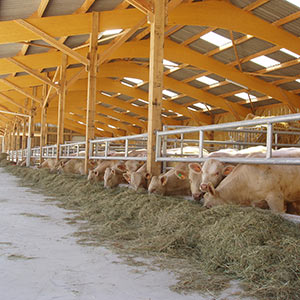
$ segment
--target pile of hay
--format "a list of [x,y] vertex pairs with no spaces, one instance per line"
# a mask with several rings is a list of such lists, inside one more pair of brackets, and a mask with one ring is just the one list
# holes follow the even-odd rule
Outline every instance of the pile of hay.
[[[277,143],[282,144],[295,144],[299,143],[300,137],[299,135],[288,134],[289,131],[293,131],[298,130],[300,135],[300,123],[297,121],[293,121],[289,122],[284,122],[274,123],[273,126],[273,130],[276,131],[284,131],[288,133],[286,134],[278,134],[278,138]],[[265,143],[266,141],[266,136],[267,126],[265,125],[258,125],[251,128],[254,130],[260,130],[263,132],[261,133],[251,133],[250,135],[246,133],[238,133],[236,137],[238,141],[245,141],[247,135],[247,140],[253,142],[261,143]],[[264,116],[256,116],[252,114],[248,114],[245,119],[246,120],[253,120],[267,118]],[[249,127],[245,127],[245,129],[249,129]]]
[[206,291],[223,289],[229,281],[235,279],[240,280],[247,294],[255,296],[261,299],[300,299],[300,230],[299,226],[267,211],[251,208],[244,208],[233,206],[222,206],[207,210],[195,203],[179,198],[163,197],[145,194],[139,194],[127,188],[118,188],[110,190],[104,189],[102,184],[94,185],[87,184],[86,177],[51,174],[45,170],[41,170],[8,166],[7,169],[14,174],[23,178],[25,183],[43,190],[48,195],[54,196],[61,201],[63,207],[70,209],[77,209],[81,218],[89,221],[82,230],[81,240],[92,241],[102,243],[108,241],[127,252],[158,256],[165,256],[170,260],[174,258],[181,262],[182,269],[179,282],[175,288],[179,290],[195,290]]

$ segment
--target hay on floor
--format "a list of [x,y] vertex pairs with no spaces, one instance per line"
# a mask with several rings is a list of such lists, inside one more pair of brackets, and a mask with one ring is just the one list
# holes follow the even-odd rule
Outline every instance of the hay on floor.
[[175,289],[182,290],[198,290],[202,291],[223,289],[230,280],[240,280],[247,294],[255,296],[261,299],[300,299],[300,226],[268,211],[248,207],[244,208],[233,206],[221,206],[206,210],[196,203],[179,198],[166,197],[144,194],[139,194],[127,188],[104,189],[102,184],[89,185],[85,177],[79,176],[51,174],[46,170],[15,167],[9,166],[8,170],[14,174],[22,177],[25,183],[38,188],[42,188],[45,193],[59,199],[64,207],[70,209],[77,209],[82,219],[88,220],[88,226],[84,228],[81,238],[91,241],[110,241],[127,252],[181,259],[186,267],[182,269],[179,282]]

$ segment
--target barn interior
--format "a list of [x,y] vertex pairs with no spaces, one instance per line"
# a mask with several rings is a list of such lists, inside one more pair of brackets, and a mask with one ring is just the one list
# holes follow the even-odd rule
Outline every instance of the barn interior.
[[[204,1],[180,0],[167,1],[160,7],[152,1],[143,0],[123,1],[84,0],[60,1],[39,0],[22,2],[5,0],[1,2],[0,89],[0,128],[3,139],[2,151],[25,149],[28,145],[26,137],[30,136],[31,148],[74,141],[89,141],[94,139],[126,136],[148,133],[148,169],[155,173],[158,167],[153,155],[155,144],[154,132],[161,130],[163,126],[198,126],[240,121],[250,116],[272,116],[298,113],[300,104],[299,31],[300,14],[298,0],[234,0],[230,1],[208,0]],[[229,137],[219,133],[219,138],[225,140]],[[207,134],[206,139],[215,139],[212,134]]]
[[[148,174],[156,176],[171,167],[174,162],[203,162],[205,154],[225,148],[231,148],[243,151],[252,146],[266,146],[265,157],[228,159],[222,162],[256,164],[260,163],[300,165],[299,155],[291,158],[272,158],[272,151],[287,147],[300,147],[300,0],[7,0],[0,0],[0,142],[0,166],[14,175],[22,178],[21,185],[44,191],[47,196],[60,200],[60,206],[68,210],[77,210],[77,215],[70,222],[88,222],[79,234],[82,243],[100,245],[111,242],[115,251],[175,259],[182,272],[174,289],[181,292],[222,290],[232,280],[240,280],[250,296],[260,299],[300,299],[299,276],[299,200],[294,208],[285,203],[286,212],[295,214],[282,216],[267,209],[226,205],[207,209],[194,200],[138,192],[126,188],[105,189],[102,184],[87,184],[86,176],[54,174],[43,169],[11,166],[10,162],[40,165],[49,158],[57,160],[75,158],[84,162],[84,175],[88,174],[90,162],[94,160],[137,160],[145,163]],[[147,151],[143,156],[131,157],[129,151]]]

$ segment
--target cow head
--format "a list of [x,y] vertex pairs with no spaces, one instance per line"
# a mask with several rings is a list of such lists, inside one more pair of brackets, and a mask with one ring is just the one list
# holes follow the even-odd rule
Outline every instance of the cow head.
[[204,163],[202,167],[202,181],[200,187],[201,191],[206,192],[208,191],[208,183],[210,183],[215,187],[233,170],[234,166],[230,165],[226,165],[218,160],[214,159],[209,159],[204,162]]
[[198,163],[190,163],[188,166],[189,170],[188,179],[189,177],[191,192],[194,199],[195,200],[199,202],[203,195],[203,193],[200,189],[200,187],[202,180],[202,166]]
[[218,205],[222,203],[222,201],[220,197],[219,193],[214,187],[212,183],[208,183],[207,186],[207,193],[205,193],[204,198],[204,207],[209,208],[213,207],[214,206]]

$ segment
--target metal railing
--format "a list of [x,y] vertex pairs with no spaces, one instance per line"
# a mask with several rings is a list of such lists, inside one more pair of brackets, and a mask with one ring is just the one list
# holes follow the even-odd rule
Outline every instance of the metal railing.
[[[129,152],[134,150],[145,149],[147,148],[147,144],[148,134],[140,134],[136,135],[112,138],[106,138],[95,140],[90,141],[90,148],[89,159],[99,159],[120,160],[139,160],[146,161],[146,157],[130,157]],[[112,152],[114,156],[111,156]]]
[[[165,126],[163,131],[156,132],[156,161],[166,162],[170,161],[201,162],[205,160],[204,153],[204,145],[216,145],[225,147],[232,146],[236,148],[248,146],[266,145],[267,150],[265,158],[235,158],[223,157],[217,158],[224,162],[235,163],[264,164],[300,164],[300,158],[272,158],[272,146],[276,149],[279,147],[300,147],[300,144],[278,143],[278,136],[285,134],[299,136],[300,141],[300,129],[293,127],[293,131],[273,130],[273,123],[297,121],[300,121],[300,114],[292,114],[262,119],[251,120],[194,127],[178,126]],[[103,138],[90,141],[89,154],[89,159],[130,160],[139,160],[146,161],[147,157],[130,157],[130,151],[147,148],[148,133],[143,134],[112,138]],[[204,140],[204,133],[210,131],[221,131],[240,134],[243,133],[254,133],[266,134],[266,142],[238,141],[226,141]],[[84,155],[86,148],[85,142],[78,142],[76,143],[67,143],[60,145],[59,158],[73,158],[84,159]],[[9,151],[9,160],[16,161],[29,156],[27,154],[30,150],[30,157],[39,160],[40,156],[40,147],[31,148],[29,146],[26,150]],[[56,158],[57,154],[57,145],[50,145],[42,147],[42,158]],[[199,139],[184,138],[184,134],[198,133]],[[185,152],[186,146],[198,147],[194,153]],[[250,126],[265,125],[267,130],[260,130],[253,128],[249,128]],[[177,148],[180,150],[174,152],[168,151],[173,148]],[[165,130],[170,128],[177,128],[174,130]]]
[[[300,119],[300,114],[293,114],[291,115],[287,115],[275,117],[270,117],[262,119],[250,120],[210,125],[205,126],[189,127],[172,130],[162,131],[157,132],[156,138],[156,161],[166,162],[167,161],[178,161],[201,162],[205,161],[204,154],[204,144],[242,145],[247,145],[251,146],[260,145],[266,145],[266,154],[265,158],[238,158],[218,157],[218,159],[224,162],[233,163],[265,164],[291,164],[300,165],[300,158],[272,158],[272,146],[279,147],[297,146],[300,147],[300,144],[283,144],[273,143],[273,123],[299,121]],[[241,142],[231,141],[220,141],[204,140],[204,133],[210,131],[234,131],[247,132],[251,130],[243,127],[262,125],[266,123],[266,142],[264,143]],[[180,135],[181,147],[188,142],[197,144],[199,148],[199,154],[194,157],[167,157],[165,149],[165,143],[174,140],[167,137],[175,135]],[[198,133],[199,137],[198,140],[192,139],[184,139],[184,135],[189,133]],[[278,131],[277,134],[296,134],[300,136],[300,132],[282,131]]]

